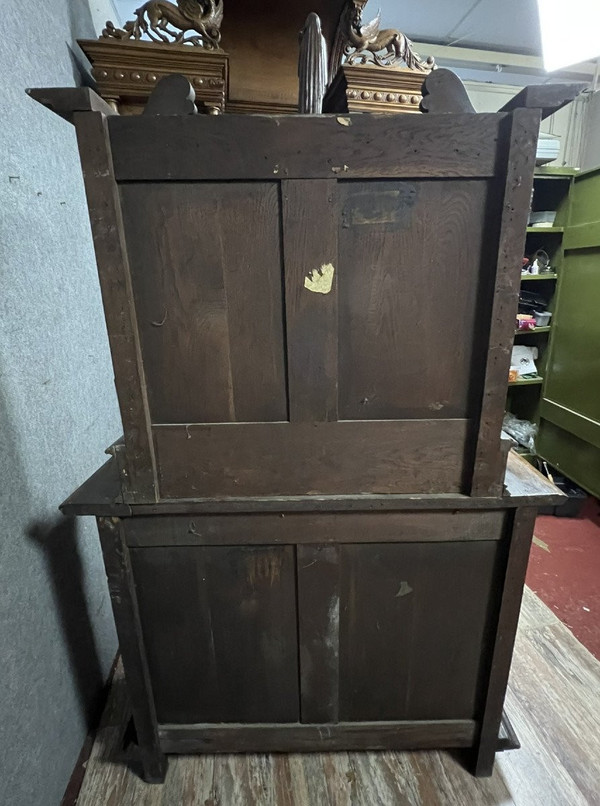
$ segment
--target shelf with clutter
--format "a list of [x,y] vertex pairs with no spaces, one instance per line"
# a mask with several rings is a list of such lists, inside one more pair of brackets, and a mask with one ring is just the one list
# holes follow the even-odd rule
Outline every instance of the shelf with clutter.
[[[537,432],[542,394],[550,343],[555,334],[554,316],[560,291],[560,274],[564,257],[564,235],[568,228],[569,202],[572,181],[578,170],[571,168],[540,165],[536,170],[523,259],[518,312],[515,328],[513,352],[508,382],[506,411],[509,418],[515,417],[531,426],[532,431]],[[532,460],[535,456],[534,440],[520,447]]]

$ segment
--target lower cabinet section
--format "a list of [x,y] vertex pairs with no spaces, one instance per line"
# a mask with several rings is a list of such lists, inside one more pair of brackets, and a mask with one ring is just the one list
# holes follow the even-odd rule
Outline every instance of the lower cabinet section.
[[[228,723],[238,726],[235,743],[247,741],[252,750],[266,725],[281,725],[273,735],[274,749],[298,749],[311,742],[311,731],[321,732],[332,747],[374,746],[368,732],[387,734],[382,746],[418,746],[419,723],[430,723],[425,733],[432,746],[464,746],[473,742],[474,726],[482,710],[506,564],[505,512],[488,513],[487,531],[477,540],[474,526],[462,512],[465,534],[437,540],[427,532],[427,513],[421,515],[420,541],[351,543],[352,515],[347,516],[348,542],[272,545],[162,545],[139,546],[140,525],[136,524],[130,554],[141,625],[162,744],[168,750],[176,744],[227,748]],[[167,534],[190,525],[189,517],[179,516],[164,519]],[[194,520],[194,531],[203,533],[201,519]],[[452,512],[446,516],[452,533]]]

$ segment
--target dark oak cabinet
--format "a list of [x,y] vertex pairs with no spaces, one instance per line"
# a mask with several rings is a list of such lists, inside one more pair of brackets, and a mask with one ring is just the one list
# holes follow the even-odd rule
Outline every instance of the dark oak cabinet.
[[231,496],[436,493],[495,494],[501,490],[506,454],[501,447],[501,424],[522,252],[540,111],[526,108],[497,114],[394,116],[354,115],[340,120],[335,116],[227,116],[179,115],[124,117],[82,111],[75,114],[125,433],[119,450],[125,498],[132,502]]
[[[147,547],[131,549],[131,561],[159,723],[282,722],[364,722],[477,718],[483,673],[481,645],[497,615],[498,597],[491,584],[503,561],[502,531],[480,540],[387,543]],[[346,516],[348,537],[352,539],[352,516]],[[502,512],[496,512],[489,522],[502,523]],[[482,517],[473,513],[471,520],[481,525]],[[178,515],[184,529],[190,519]],[[203,529],[202,519],[195,519],[196,528]],[[324,685],[330,697],[323,701]]]
[[519,98],[497,114],[452,113],[419,115],[207,116],[170,113],[120,118],[89,91],[39,90],[32,94],[75,122],[125,436],[109,450],[114,457],[62,505],[64,513],[96,515],[145,777],[164,780],[167,753],[465,748],[477,775],[492,773],[536,505],[561,501],[555,487],[507,449],[501,430],[539,123],[564,90],[547,87]]

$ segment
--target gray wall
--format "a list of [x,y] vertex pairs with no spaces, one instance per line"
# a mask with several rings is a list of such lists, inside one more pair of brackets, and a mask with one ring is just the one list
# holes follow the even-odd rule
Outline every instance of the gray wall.
[[100,691],[117,648],[95,526],[89,518],[75,522],[60,517],[56,506],[105,459],[103,451],[121,432],[75,138],[72,127],[24,95],[25,86],[71,86],[78,82],[69,48],[77,36],[95,36],[87,3],[75,0],[52,0],[41,5],[34,0],[20,0],[18,17],[24,22],[4,32],[0,57],[0,333],[0,738],[0,804],[14,806],[58,805],[78,755]]

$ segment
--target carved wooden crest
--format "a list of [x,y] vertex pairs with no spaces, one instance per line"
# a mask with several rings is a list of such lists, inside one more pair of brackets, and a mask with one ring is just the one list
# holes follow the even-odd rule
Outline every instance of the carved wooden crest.
[[123,29],[117,28],[111,21],[107,21],[101,37],[123,40],[131,39],[140,40],[145,33],[152,41],[177,44],[190,44],[210,49],[218,49],[221,37],[220,29],[223,17],[223,0],[176,0],[176,4],[165,0],[148,0],[135,10],[135,19],[125,23]]
[[331,82],[344,58],[347,64],[370,64],[380,66],[399,66],[404,63],[411,70],[427,72],[433,69],[435,65],[433,57],[423,60],[414,50],[411,40],[397,29],[381,29],[381,12],[369,23],[363,25],[362,14],[368,0],[348,0],[341,14],[331,55],[329,76]]

